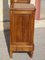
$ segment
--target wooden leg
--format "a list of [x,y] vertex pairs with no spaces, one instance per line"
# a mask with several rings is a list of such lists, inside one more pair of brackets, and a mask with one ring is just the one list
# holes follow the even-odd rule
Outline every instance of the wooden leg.
[[12,58],[12,48],[10,46],[10,58]]
[[33,51],[29,52],[28,53],[31,58],[33,57]]

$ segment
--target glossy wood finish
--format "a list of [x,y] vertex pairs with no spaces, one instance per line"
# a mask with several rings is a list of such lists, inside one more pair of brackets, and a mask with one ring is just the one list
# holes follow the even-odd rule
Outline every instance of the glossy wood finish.
[[12,53],[15,51],[16,52],[17,51],[21,51],[19,52],[24,51],[31,53],[30,52],[32,53],[34,50],[34,23],[35,13],[35,9],[33,5],[33,9],[31,5],[31,8],[28,8],[24,9],[26,8],[21,9],[23,8],[18,8],[10,7],[10,57],[12,57]]

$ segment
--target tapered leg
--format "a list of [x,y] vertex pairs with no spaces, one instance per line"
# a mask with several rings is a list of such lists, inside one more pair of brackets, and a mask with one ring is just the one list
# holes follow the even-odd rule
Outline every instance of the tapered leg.
[[28,53],[31,58],[33,57],[33,51],[29,52]]
[[12,48],[10,46],[10,58],[12,58]]

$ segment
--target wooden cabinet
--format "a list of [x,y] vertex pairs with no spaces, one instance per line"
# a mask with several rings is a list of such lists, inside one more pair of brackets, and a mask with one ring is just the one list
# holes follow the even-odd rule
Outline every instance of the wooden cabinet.
[[[34,49],[34,18],[35,18],[35,7],[33,5],[30,5],[30,6],[28,5],[28,7],[24,8],[24,7],[21,7],[21,5],[15,5],[16,7],[10,8],[10,57],[12,57],[12,54],[14,50],[16,52],[16,51],[19,51],[20,52],[20,51],[25,51],[30,53],[31,52],[32,53]],[[20,6],[20,7],[19,6]],[[18,8],[17,8],[18,7]],[[29,7],[29,8],[28,7]]]

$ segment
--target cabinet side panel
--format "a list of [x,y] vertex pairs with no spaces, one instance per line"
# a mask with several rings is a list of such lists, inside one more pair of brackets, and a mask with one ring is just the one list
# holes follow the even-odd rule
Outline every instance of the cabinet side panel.
[[23,23],[22,21],[23,25],[22,28],[23,26],[22,33],[23,39],[22,37],[24,43],[25,42],[29,42],[29,15],[28,14],[26,15],[27,14],[23,15]]
[[15,14],[14,21],[14,32],[15,38],[15,42],[22,42],[22,15],[18,14],[20,15]]
[[34,44],[34,24],[35,16],[35,12],[33,10],[33,14],[32,12],[30,23],[31,21],[30,25],[30,29],[31,29],[29,34],[31,34],[29,38],[30,40],[30,44]]

